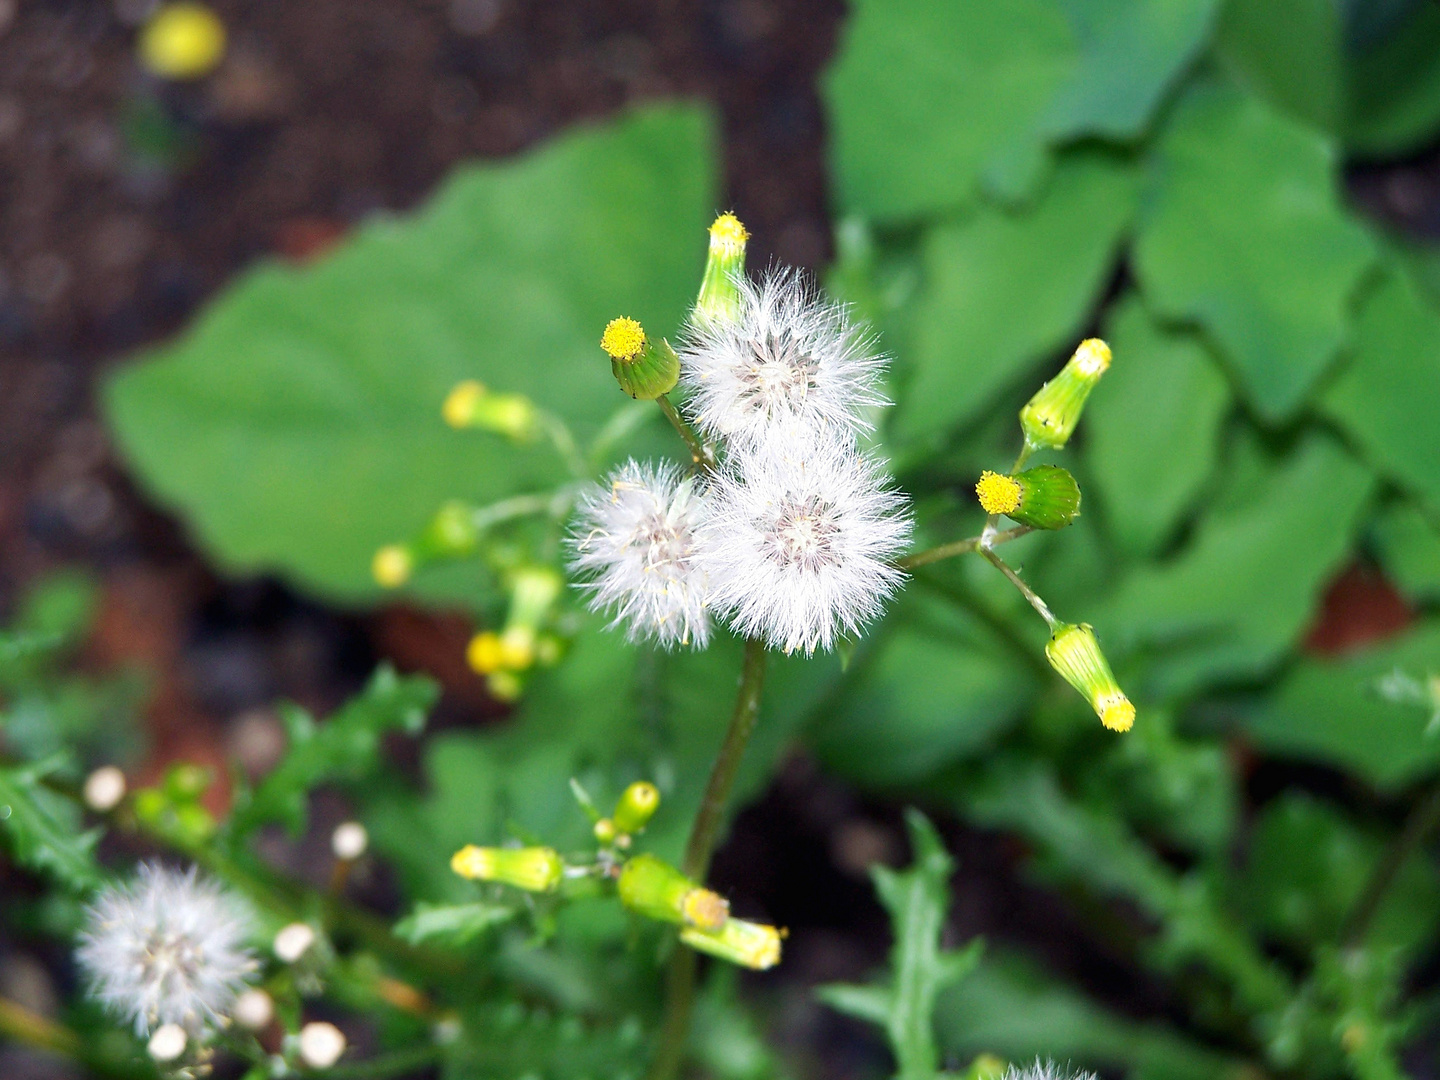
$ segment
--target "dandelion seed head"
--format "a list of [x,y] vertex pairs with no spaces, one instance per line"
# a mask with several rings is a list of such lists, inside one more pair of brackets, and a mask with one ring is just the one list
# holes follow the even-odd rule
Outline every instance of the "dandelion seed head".
[[146,863],[129,882],[105,888],[87,910],[85,927],[76,956],[93,996],[113,1015],[132,1024],[140,1036],[169,1024],[179,1025],[195,1037],[222,1020],[258,965],[245,944],[252,918],[241,900],[214,882],[197,876],[194,868],[184,872]]
[[1028,1065],[1018,1069],[1013,1064],[1006,1069],[1003,1080],[1096,1080],[1095,1075],[1089,1072],[1073,1072],[1048,1061],[1043,1062],[1038,1059]]
[[705,608],[708,590],[705,575],[696,560],[697,528],[703,515],[705,500],[694,479],[684,477],[674,464],[641,464],[631,460],[614,473],[606,486],[593,488],[581,497],[576,529],[572,539],[572,566],[590,593],[591,610],[610,612],[614,625],[624,625],[631,640],[651,639],[665,647],[686,646],[705,648],[710,636],[710,620]]
[[695,323],[690,330],[681,352],[681,380],[691,395],[688,410],[696,425],[707,434],[747,448],[767,439],[776,426],[798,426],[814,434],[830,428],[850,432],[867,427],[863,410],[885,404],[874,388],[885,359],[874,351],[873,338],[850,322],[844,307],[821,300],[794,271],[776,271],[756,283],[738,277],[739,311],[737,318]]
[[843,438],[826,436],[810,440],[780,438],[749,451],[734,452],[716,481],[697,551],[711,587],[711,608],[725,613],[735,630],[786,651],[830,649],[841,635],[855,633],[878,613],[903,578],[893,561],[908,544],[911,526],[903,497],[885,485],[879,467]]

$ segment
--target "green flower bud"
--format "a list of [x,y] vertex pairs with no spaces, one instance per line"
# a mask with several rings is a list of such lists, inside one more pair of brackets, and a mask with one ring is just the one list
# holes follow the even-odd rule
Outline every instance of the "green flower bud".
[[1111,362],[1111,349],[1101,339],[1088,339],[1082,342],[1060,373],[1040,389],[1020,412],[1020,421],[1027,443],[1033,448],[1060,448],[1066,444],[1079,421],[1086,399]]
[[612,372],[625,393],[638,400],[655,400],[672,390],[678,382],[679,360],[671,346],[663,338],[656,343],[647,337],[640,323],[633,319],[623,317],[611,320],[602,335],[601,347],[611,358]]
[[660,804],[660,794],[655,785],[647,782],[634,782],[626,788],[616,806],[612,816],[615,827],[622,833],[636,833],[642,831]]
[[442,414],[446,422],[454,428],[478,428],[491,431],[518,440],[529,440],[536,432],[539,416],[535,404],[524,395],[491,393],[481,382],[468,380],[457,385],[447,397],[442,408]]
[[737,217],[729,212],[719,216],[709,229],[709,249],[705,271],[692,317],[699,323],[708,324],[724,319],[733,319],[739,314],[740,302],[736,281],[744,274],[746,247],[749,234]]
[[451,861],[452,870],[460,876],[472,880],[504,883],[532,892],[548,892],[556,888],[563,876],[564,864],[557,852],[547,847],[508,848],[482,847],[467,845],[454,855]]
[[1068,624],[1057,628],[1046,648],[1046,655],[1053,668],[1089,702],[1106,728],[1119,732],[1129,731],[1136,715],[1134,706],[1120,689],[1089,625]]
[[651,919],[710,930],[720,929],[728,918],[728,902],[712,891],[696,885],[672,866],[649,854],[644,854],[627,861],[616,886],[620,899],[627,908]]
[[1069,525],[1079,513],[1080,491],[1072,475],[1066,469],[1045,464],[1008,477],[989,471],[984,472],[976,486],[977,496],[988,514],[1004,514],[1021,523],[1039,529],[1058,529]]
[[782,933],[772,926],[731,918],[716,930],[708,931],[693,927],[681,930],[680,940],[692,948],[738,965],[757,970],[765,970],[780,962]]

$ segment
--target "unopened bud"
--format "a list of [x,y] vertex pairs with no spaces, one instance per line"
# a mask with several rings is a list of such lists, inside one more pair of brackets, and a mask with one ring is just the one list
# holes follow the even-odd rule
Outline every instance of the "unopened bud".
[[709,930],[693,927],[682,929],[680,936],[681,941],[692,948],[732,963],[756,970],[766,970],[780,961],[782,933],[774,927],[731,917],[719,929]]
[[516,571],[510,577],[511,603],[506,626],[523,626],[536,630],[547,617],[552,606],[563,591],[564,581],[559,572],[550,566],[524,566]]
[[597,841],[604,845],[609,845],[615,841],[617,834],[617,829],[614,821],[608,818],[601,818],[593,824],[593,833]]
[[1008,476],[989,471],[984,472],[976,486],[977,497],[988,514],[1003,514],[1023,524],[1039,529],[1059,529],[1071,524],[1079,512],[1081,495],[1073,476],[1065,469],[1057,466],[1043,465]]
[[1041,388],[1020,412],[1020,421],[1027,443],[1033,448],[1061,448],[1067,443],[1077,425],[1089,394],[1111,363],[1111,349],[1101,339],[1088,339],[1082,342],[1060,373]]
[[157,76],[174,80],[196,79],[210,73],[219,63],[225,51],[226,35],[224,24],[210,8],[196,2],[177,2],[162,6],[142,29],[139,40],[139,56],[144,67]]
[[534,403],[523,395],[508,393],[491,393],[480,381],[468,380],[457,385],[447,397],[442,408],[442,415],[448,425],[457,428],[479,428],[520,440],[526,440],[534,436],[539,416]]
[[300,1059],[310,1068],[325,1069],[334,1065],[344,1053],[347,1043],[345,1036],[338,1028],[331,1024],[323,1022],[312,1022],[304,1025],[299,1034],[298,1047]]
[[269,1026],[274,1016],[274,1001],[266,991],[259,989],[251,989],[240,994],[232,1008],[232,1017],[238,1025],[252,1031],[261,1031]]
[[612,372],[624,392],[639,400],[654,400],[669,392],[678,382],[679,360],[671,346],[663,339],[655,341],[647,337],[640,323],[633,319],[623,317],[611,320],[602,335],[601,348],[611,358]]
[[273,942],[273,950],[278,959],[285,963],[295,963],[312,947],[316,940],[316,933],[312,927],[301,921],[286,926],[278,932]]
[[413,572],[414,562],[413,556],[406,547],[399,545],[388,545],[377,550],[372,561],[372,574],[376,582],[384,588],[395,588],[405,583]]
[[709,250],[702,283],[693,314],[694,321],[702,325],[736,318],[740,310],[738,280],[744,276],[746,248],[749,234],[735,214],[727,213],[719,216],[709,228]]
[[167,1023],[157,1028],[147,1043],[147,1052],[153,1060],[164,1063],[175,1061],[183,1054],[189,1039],[184,1028],[175,1023]]
[[642,831],[660,804],[660,793],[654,784],[640,781],[629,785],[622,794],[613,813],[613,818],[616,829],[623,833],[637,833]]
[[452,870],[460,876],[468,879],[508,884],[531,892],[547,892],[553,890],[563,878],[564,865],[558,853],[550,848],[539,847],[519,848],[499,848],[468,845],[455,854],[451,862]]
[[472,638],[467,648],[467,663],[477,674],[488,675],[503,668],[503,650],[499,635],[492,631],[483,631]]
[[486,686],[489,693],[495,700],[505,703],[511,703],[517,701],[523,693],[524,685],[521,679],[512,672],[502,670],[489,674],[486,679]]
[[127,785],[124,773],[116,766],[104,766],[93,771],[87,778],[84,785],[83,795],[86,805],[96,812],[105,813],[115,808],[126,795]]
[[682,925],[716,929],[722,926],[728,917],[728,902],[712,891],[696,885],[678,870],[652,855],[644,854],[627,861],[617,884],[618,895],[626,907],[648,918]]
[[1091,627],[1085,624],[1069,624],[1057,628],[1046,648],[1046,655],[1053,668],[1088,701],[1107,728],[1119,732],[1129,731],[1134,722],[1135,708],[1118,686]]
[[415,554],[423,561],[469,555],[474,551],[479,537],[479,531],[475,524],[473,508],[462,502],[452,501],[445,503],[416,539],[413,546]]
[[343,861],[352,862],[362,856],[368,847],[368,832],[361,823],[350,821],[337,826],[332,835],[332,851],[337,858]]
[[522,624],[507,627],[500,636],[499,645],[501,665],[505,670],[522,671],[532,666],[535,659],[535,632],[531,626]]

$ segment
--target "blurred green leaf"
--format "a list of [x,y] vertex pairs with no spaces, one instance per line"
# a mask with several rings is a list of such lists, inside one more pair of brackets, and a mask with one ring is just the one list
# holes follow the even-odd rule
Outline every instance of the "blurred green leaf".
[[1150,315],[1134,295],[1111,311],[1105,332],[1115,360],[1086,407],[1084,452],[1114,538],[1120,546],[1134,553],[1152,553],[1168,539],[1214,469],[1219,447],[1219,429],[1230,400],[1227,384],[1203,344],[1191,333],[1163,328]]
[[1389,272],[1364,302],[1356,324],[1354,357],[1323,395],[1322,407],[1352,435],[1375,466],[1427,501],[1432,508],[1440,512],[1440,450],[1435,437],[1440,430],[1440,393],[1428,392],[1440,384],[1440,314],[1425,302],[1406,275]]
[[395,924],[393,933],[414,945],[438,939],[446,944],[461,946],[469,943],[490,929],[515,917],[517,908],[495,903],[480,902],[446,905],[420,902],[411,914]]
[[1374,256],[1367,234],[1343,209],[1337,196],[1335,147],[1322,136],[1234,89],[1209,82],[1188,93],[1159,141],[1154,176],[1135,249],[1136,269],[1148,299],[1162,316],[1196,321],[1211,334],[1235,370],[1248,400],[1265,420],[1280,421],[1291,415],[1303,402],[1347,338],[1347,304]]
[[1324,132],[1336,132],[1341,126],[1344,109],[1344,74],[1341,18],[1335,0],[1236,0],[1225,5],[1219,25],[1216,44],[1218,56],[1242,84],[1292,116]]
[[643,1071],[646,1047],[644,1030],[637,1015],[623,1016],[623,1004],[615,1003],[623,1018],[582,1016],[572,1012],[557,1014],[553,1008],[519,1000],[496,1000],[493,995],[462,1010],[463,1036],[447,1046],[441,1073],[442,1080],[476,1080],[480,1078],[524,1078],[528,1080],[638,1080]]
[[860,0],[845,28],[838,58],[825,79],[832,126],[832,158],[841,209],[885,220],[909,219],[964,204],[972,198],[984,168],[999,153],[1031,129],[1073,65],[1076,46],[1070,29],[1053,0],[1010,0],[1004,4],[934,3],[929,0]]
[[64,887],[77,892],[86,892],[100,883],[102,875],[92,852],[100,834],[99,830],[82,831],[80,810],[75,802],[45,788],[44,781],[55,766],[52,762],[16,768],[0,768],[0,837],[17,862],[30,869],[53,877]]
[[1414,504],[1402,503],[1390,507],[1375,523],[1375,537],[1383,563],[1389,575],[1408,597],[1415,601],[1440,599],[1440,530]]
[[1199,522],[1192,544],[1168,562],[1135,570],[1094,620],[1105,642],[1118,646],[1147,644],[1158,650],[1144,678],[1151,691],[1165,693],[1188,689],[1210,680],[1259,675],[1272,667],[1298,638],[1314,611],[1317,593],[1350,549],[1353,530],[1374,486],[1367,471],[1326,438],[1312,437],[1271,470],[1248,502],[1215,510]]
[[936,435],[970,418],[1042,358],[1065,346],[1073,346],[1113,265],[1122,236],[1134,211],[1135,175],[1123,162],[1105,153],[1081,152],[1063,156],[1041,200],[1031,209],[1016,214],[983,203],[959,221],[930,230],[923,245],[927,284],[914,312],[913,347],[905,359],[910,369],[893,427],[899,437],[913,439]]
[[262,824],[279,820],[297,835],[305,827],[310,792],[321,783],[359,780],[376,769],[382,735],[395,730],[414,735],[423,729],[427,710],[433,705],[440,688],[424,676],[399,677],[389,666],[378,669],[363,692],[348,702],[321,725],[306,712],[293,704],[282,710],[290,745],[284,758],[252,792],[240,794],[229,827],[240,837]]
[[940,944],[950,903],[949,878],[954,866],[934,826],[914,808],[907,810],[906,820],[914,855],[911,868],[901,873],[879,865],[870,868],[879,898],[889,913],[895,938],[890,957],[890,979],[883,984],[867,986],[832,984],[817,989],[819,1000],[842,1012],[883,1026],[898,1066],[897,1077],[901,1080],[934,1080],[939,1064],[933,1014],[938,993],[963,979],[978,963],[983,943],[977,939],[958,952],[942,950]]
[[1380,679],[1397,670],[1422,677],[1440,673],[1440,626],[1429,622],[1393,642],[1334,660],[1307,659],[1288,675],[1276,694],[1262,702],[1245,726],[1262,750],[1348,769],[1381,789],[1394,790],[1432,773],[1440,759],[1440,738],[1426,735],[1430,711],[1385,700],[1379,692]]
[[1347,148],[1356,153],[1376,158],[1399,157],[1432,141],[1440,127],[1440,8],[1429,2],[1411,3],[1408,17],[1397,23],[1381,41],[1356,48],[1348,69],[1349,114],[1346,129]]
[[352,601],[377,595],[368,568],[378,545],[415,534],[448,498],[484,504],[515,493],[548,489],[568,475],[560,456],[544,440],[519,447],[490,432],[454,432],[440,420],[440,405],[456,381],[474,376],[498,391],[523,393],[564,418],[584,441],[624,402],[596,343],[606,321],[620,313],[636,316],[655,334],[673,332],[698,287],[708,217],[716,203],[709,122],[695,107],[669,106],[637,111],[615,122],[567,134],[514,161],[462,169],[417,215],[365,225],[339,252],[310,268],[263,265],[226,293],[178,343],[117,374],[105,398],[121,448],[158,499],[184,513],[211,554],[229,571],[273,570],[306,587]]

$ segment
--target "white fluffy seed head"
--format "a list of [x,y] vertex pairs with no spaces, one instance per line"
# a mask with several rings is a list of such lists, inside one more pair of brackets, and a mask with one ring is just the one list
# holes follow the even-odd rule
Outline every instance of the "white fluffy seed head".
[[904,497],[885,485],[881,469],[844,438],[829,435],[813,439],[780,438],[746,451],[733,451],[714,484],[697,552],[712,588],[711,607],[725,614],[738,632],[786,651],[830,649],[841,635],[855,633],[879,612],[904,578],[893,562],[909,543],[911,525]]
[[759,283],[739,279],[740,307],[739,317],[691,326],[681,349],[681,381],[690,394],[687,410],[697,426],[708,435],[724,439],[733,447],[752,447],[768,439],[776,427],[798,427],[813,434],[828,430],[852,433],[867,426],[864,411],[886,403],[874,386],[886,363],[870,335],[850,322],[845,308],[821,299],[795,271],[783,270],[770,272]]
[[590,594],[591,609],[611,613],[614,625],[624,625],[631,640],[651,639],[668,648],[678,646],[706,647],[711,627],[705,608],[708,587],[696,558],[697,531],[704,514],[705,499],[694,478],[685,478],[674,464],[641,464],[632,460],[613,473],[606,486],[595,486],[581,496],[572,547],[572,567]]
[[226,1014],[258,965],[244,944],[252,923],[249,911],[238,897],[208,879],[198,877],[193,867],[185,872],[145,863],[129,882],[104,889],[89,908],[76,957],[93,995],[111,1014],[132,1023],[141,1036],[172,1023],[197,1037]]
[[1072,1072],[1056,1065],[1052,1062],[1042,1062],[1038,1059],[1029,1065],[1019,1069],[1012,1065],[1006,1069],[1003,1080],[1096,1080],[1095,1074],[1087,1072]]
[[324,1022],[311,1022],[303,1026],[299,1034],[298,1048],[301,1059],[309,1067],[319,1069],[329,1068],[337,1062],[344,1052],[347,1044],[344,1034],[334,1025]]

